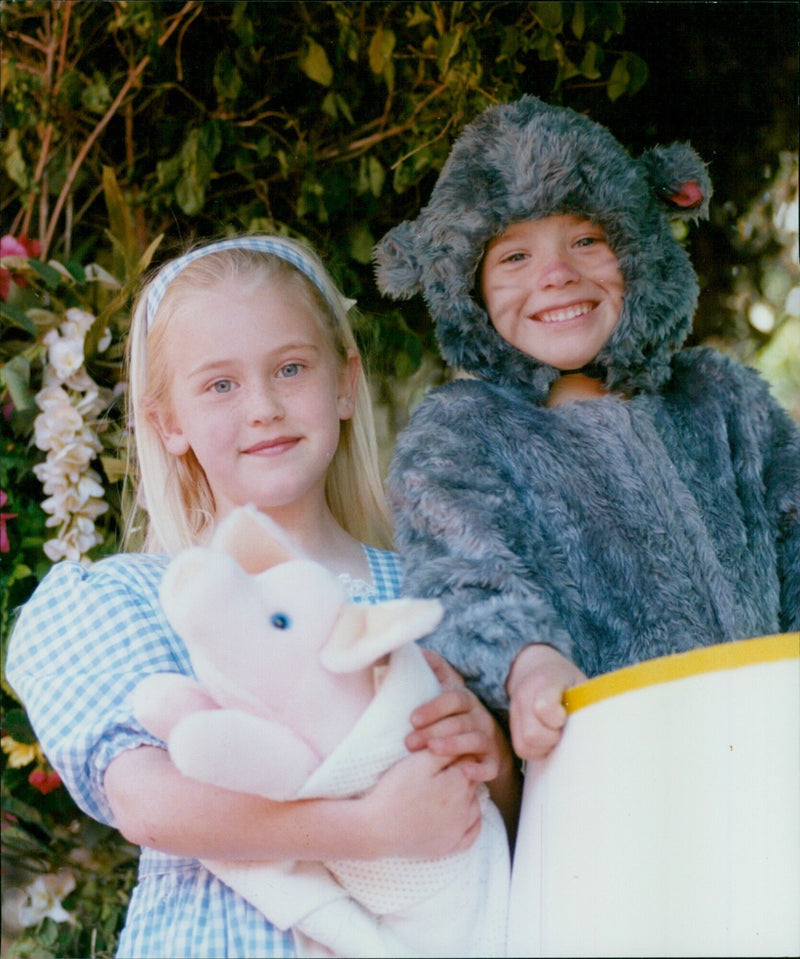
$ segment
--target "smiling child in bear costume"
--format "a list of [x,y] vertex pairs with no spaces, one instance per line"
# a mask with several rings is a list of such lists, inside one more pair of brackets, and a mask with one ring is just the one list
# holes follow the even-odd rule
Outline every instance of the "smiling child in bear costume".
[[687,144],[656,147],[633,159],[607,130],[578,113],[529,98],[489,108],[463,131],[418,219],[391,229],[375,250],[380,290],[397,299],[422,293],[433,317],[443,358],[466,376],[433,391],[420,403],[397,446],[389,480],[408,595],[442,598],[446,617],[425,643],[448,659],[489,707],[509,714],[515,750],[525,759],[544,757],[557,742],[567,716],[560,701],[566,686],[645,659],[738,639],[795,630],[800,626],[800,432],[755,372],[708,348],[680,349],[691,327],[699,287],[688,257],[673,235],[670,220],[706,217],[711,188],[704,164]]

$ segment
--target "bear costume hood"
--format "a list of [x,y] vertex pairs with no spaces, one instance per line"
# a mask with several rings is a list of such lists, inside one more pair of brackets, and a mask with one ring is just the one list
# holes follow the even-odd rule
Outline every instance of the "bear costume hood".
[[450,366],[494,383],[529,387],[542,402],[561,372],[512,347],[494,330],[475,284],[486,245],[514,222],[566,213],[588,218],[601,225],[619,263],[625,287],[621,318],[613,334],[586,372],[601,377],[607,388],[625,393],[657,389],[669,379],[671,356],[689,334],[698,294],[697,278],[686,253],[673,234],[670,220],[707,218],[711,186],[705,165],[689,145],[656,146],[634,159],[606,128],[569,108],[551,106],[530,95],[515,102],[488,108],[460,133],[426,205],[415,221],[406,221],[389,231],[375,248],[377,282],[381,293],[400,300],[421,292],[435,323],[441,353]]

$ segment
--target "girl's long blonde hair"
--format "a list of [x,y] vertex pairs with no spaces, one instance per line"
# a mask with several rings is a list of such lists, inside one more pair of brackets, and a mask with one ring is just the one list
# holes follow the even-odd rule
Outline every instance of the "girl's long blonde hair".
[[[134,305],[128,347],[128,394],[129,460],[132,476],[132,498],[125,533],[125,548],[132,549],[137,542],[143,551],[174,553],[205,540],[213,527],[214,501],[206,477],[192,452],[179,458],[167,452],[147,412],[155,406],[163,407],[169,401],[170,369],[166,332],[183,292],[209,288],[222,281],[245,277],[284,284],[309,302],[342,365],[351,351],[359,352],[348,316],[348,307],[318,256],[303,244],[280,236],[280,245],[304,265],[302,271],[279,255],[235,246],[209,252],[187,263],[168,283],[154,313],[148,318],[148,297],[160,274],[156,274],[141,290]],[[391,548],[391,524],[379,468],[371,399],[364,369],[359,370],[353,417],[342,421],[339,444],[326,478],[326,495],[331,512],[346,531],[364,543],[385,548]]]

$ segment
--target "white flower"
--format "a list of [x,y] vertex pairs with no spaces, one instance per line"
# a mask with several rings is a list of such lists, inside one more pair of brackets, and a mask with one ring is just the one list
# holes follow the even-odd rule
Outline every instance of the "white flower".
[[60,901],[74,890],[76,885],[74,874],[68,869],[62,869],[57,872],[40,876],[21,890],[23,897],[17,897],[15,918],[20,926],[25,927],[36,925],[45,918],[49,918],[58,923],[74,921],[72,915],[64,909]]
[[44,451],[59,449],[71,442],[84,426],[83,418],[79,412],[68,403],[58,405],[54,404],[37,417],[34,423],[34,439],[36,447]]
[[93,314],[79,308],[74,307],[67,309],[65,315],[67,320],[59,327],[66,336],[66,328],[74,328],[83,335],[88,332],[95,320]]
[[108,406],[107,391],[102,394],[96,384],[92,384],[91,388],[88,388],[84,394],[75,404],[75,408],[86,420],[92,420]]
[[76,441],[70,442],[60,447],[51,450],[53,462],[59,465],[72,484],[77,484],[81,474],[89,465],[96,453],[100,451],[100,442],[91,443],[81,438],[76,438]]
[[63,404],[70,405],[70,398],[67,392],[59,382],[55,382],[42,389],[36,394],[35,399],[36,403],[40,410],[45,411],[54,406]]
[[71,514],[78,514],[93,519],[107,511],[108,506],[102,499],[105,491],[99,481],[99,475],[89,469],[85,474],[81,475],[76,484],[65,485],[42,503],[42,508],[52,517],[46,524],[52,526],[69,520]]
[[83,339],[76,337],[61,338],[50,346],[48,356],[50,363],[59,377],[64,380],[79,370],[84,363]]
[[69,485],[69,481],[60,466],[48,458],[42,463],[33,466],[33,471],[39,481],[42,485],[46,495],[52,495],[64,489]]

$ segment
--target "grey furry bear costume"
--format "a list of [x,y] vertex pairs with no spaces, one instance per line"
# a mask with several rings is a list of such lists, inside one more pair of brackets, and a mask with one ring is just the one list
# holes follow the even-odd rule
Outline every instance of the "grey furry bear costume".
[[[469,684],[493,709],[506,710],[506,678],[516,655],[531,642],[551,644],[591,677],[648,658],[701,646],[800,628],[800,432],[755,372],[710,349],[679,349],[689,332],[698,292],[694,270],[671,229],[670,218],[706,216],[711,187],[704,165],[688,145],[658,146],[634,160],[605,128],[569,109],[552,107],[528,95],[515,103],[489,108],[461,133],[419,218],[390,230],[374,251],[380,290],[397,299],[421,292],[433,317],[442,354],[452,367],[472,374],[428,393],[398,441],[388,486],[397,522],[397,542],[406,564],[405,592],[442,599],[448,612],[427,642],[464,674]],[[486,244],[513,222],[572,212],[601,224],[626,284],[620,320],[610,339],[585,372],[602,379],[610,393],[596,400],[547,407],[549,389],[561,373],[514,348],[494,331],[475,283]]]

